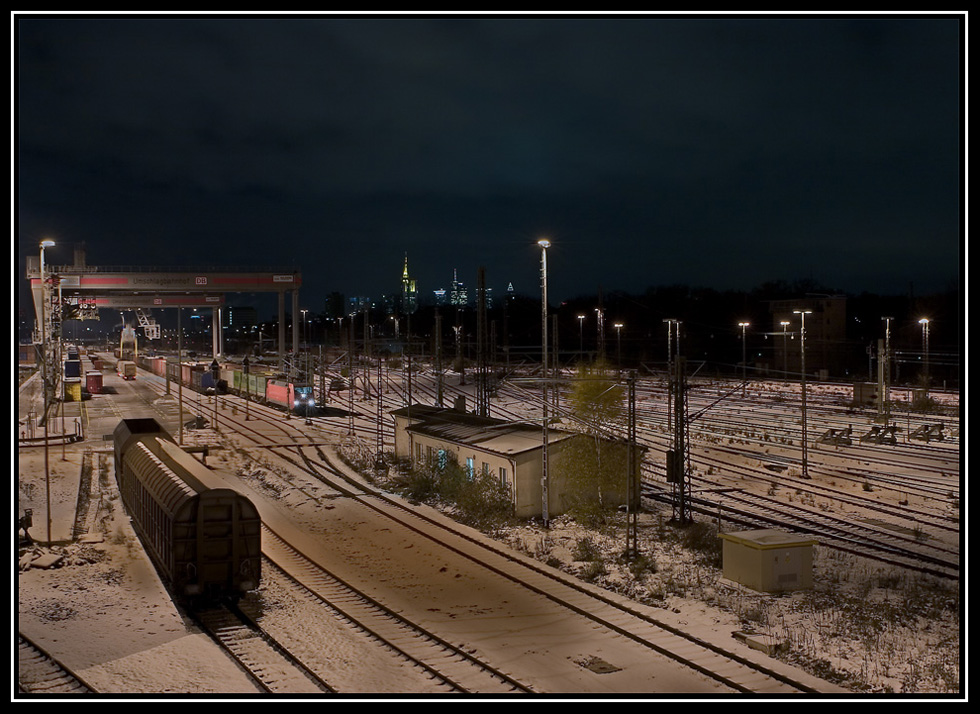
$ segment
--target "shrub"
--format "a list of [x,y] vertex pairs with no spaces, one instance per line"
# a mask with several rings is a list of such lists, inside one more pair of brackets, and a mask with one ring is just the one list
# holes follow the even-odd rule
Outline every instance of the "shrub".
[[706,563],[715,567],[722,567],[722,557],[723,545],[718,535],[717,527],[708,522],[694,522],[684,528],[681,532],[681,541],[684,546],[700,555]]
[[488,525],[508,519],[513,513],[510,492],[492,474],[480,472],[472,475],[457,463],[450,461],[442,467],[424,467],[410,470],[403,481],[401,489],[406,496],[420,501],[437,498],[456,505],[462,519],[473,525],[478,524]]
[[601,554],[598,547],[591,538],[586,537],[578,540],[572,553],[572,556],[575,561],[594,561],[601,560]]
[[580,577],[587,582],[594,582],[608,573],[604,563],[601,561],[592,561],[587,563],[581,572]]

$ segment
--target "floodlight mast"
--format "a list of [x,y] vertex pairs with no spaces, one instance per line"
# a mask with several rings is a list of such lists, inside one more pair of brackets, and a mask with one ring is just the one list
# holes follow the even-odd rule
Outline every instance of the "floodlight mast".
[[541,479],[542,491],[542,520],[545,528],[549,528],[549,509],[548,436],[548,386],[547,319],[548,315],[547,300],[547,250],[550,245],[549,239],[539,239],[538,244],[541,248],[541,281],[542,303],[542,417],[542,475]]
[[807,457],[807,442],[806,391],[805,345],[805,318],[807,314],[811,314],[812,310],[802,310],[793,310],[794,314],[799,314],[801,318],[801,373],[802,435],[802,461],[801,478],[809,480]]

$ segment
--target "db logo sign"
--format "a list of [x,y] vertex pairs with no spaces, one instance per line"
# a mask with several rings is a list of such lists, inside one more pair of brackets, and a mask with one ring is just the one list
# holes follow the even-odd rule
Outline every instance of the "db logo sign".
[[195,284],[198,285],[207,285],[207,277],[196,277],[195,280]]

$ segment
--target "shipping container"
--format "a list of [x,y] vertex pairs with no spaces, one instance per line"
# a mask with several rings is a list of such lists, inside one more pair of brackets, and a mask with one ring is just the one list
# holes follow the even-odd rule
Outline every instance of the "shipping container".
[[102,391],[103,377],[101,372],[91,371],[86,373],[86,385],[87,391],[91,394],[100,394]]
[[82,401],[82,390],[81,379],[77,378],[66,378],[64,381],[64,395],[65,401]]
[[66,360],[64,364],[64,376],[67,378],[81,378],[83,375],[81,361],[77,359]]

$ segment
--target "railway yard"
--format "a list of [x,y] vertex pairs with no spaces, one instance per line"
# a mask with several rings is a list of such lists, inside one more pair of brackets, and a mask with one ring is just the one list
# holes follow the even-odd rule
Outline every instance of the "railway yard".
[[[74,405],[85,438],[44,448],[24,438],[18,451],[18,509],[33,508],[33,545],[22,548],[18,575],[19,684],[25,692],[105,694],[334,697],[478,695],[635,696],[847,697],[856,693],[954,695],[961,690],[961,551],[966,542],[960,519],[961,445],[959,395],[934,391],[935,410],[915,412],[904,389],[892,391],[895,439],[876,437],[874,411],[851,405],[849,385],[810,384],[808,479],[800,478],[800,385],[775,381],[750,382],[745,396],[733,396],[731,380],[690,379],[690,507],[697,528],[674,528],[664,466],[668,446],[666,386],[661,375],[642,375],[637,383],[637,439],[647,450],[642,466],[643,509],[637,522],[643,569],[621,558],[626,530],[621,522],[591,530],[563,515],[545,529],[539,521],[502,525],[487,534],[456,521],[451,508],[409,501],[393,492],[396,473],[357,469],[359,454],[392,449],[394,434],[388,411],[413,403],[435,404],[437,380],[423,367],[408,381],[402,371],[369,370],[370,398],[359,389],[333,395],[324,416],[302,417],[235,395],[210,396],[178,388],[144,369],[130,382],[107,373],[104,393]],[[174,604],[123,513],[113,472],[110,435],[121,418],[154,417],[177,438],[178,425],[203,416],[204,426],[182,429],[182,438],[226,484],[253,499],[262,520],[262,585],[231,608],[191,611]],[[763,528],[799,532],[815,539],[813,589],[776,595],[755,592],[728,580],[684,534],[733,532]],[[499,383],[489,414],[512,421],[540,418],[542,395],[514,380]],[[472,405],[473,387],[449,372],[442,383],[447,402],[464,395]],[[21,414],[39,391],[34,379],[20,388]],[[562,392],[553,411],[567,422]],[[578,553],[585,542],[595,550],[588,562]]]

